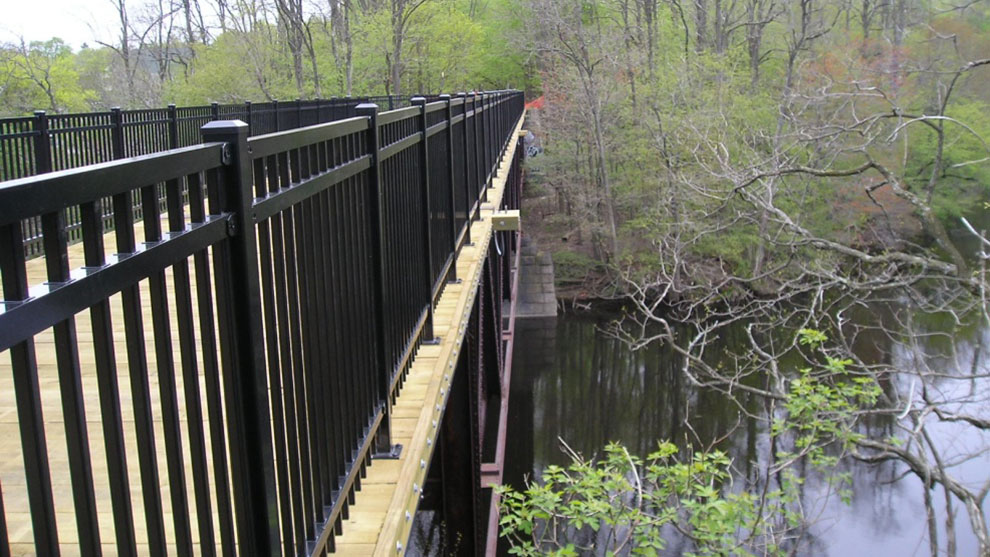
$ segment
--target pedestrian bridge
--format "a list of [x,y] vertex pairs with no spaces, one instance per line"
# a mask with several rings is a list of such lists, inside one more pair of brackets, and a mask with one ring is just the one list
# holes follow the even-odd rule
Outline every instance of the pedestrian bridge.
[[[491,553],[497,532],[496,501],[489,487],[501,480],[518,261],[523,97],[517,90],[413,99],[408,107],[381,112],[375,104],[357,104],[345,118],[249,138],[250,122],[218,119],[202,126],[202,144],[0,182],[0,271],[3,290],[0,339],[0,555],[404,555],[420,502],[441,510],[462,554]],[[124,153],[125,129],[110,137],[113,153]],[[34,134],[36,148],[54,135]]]

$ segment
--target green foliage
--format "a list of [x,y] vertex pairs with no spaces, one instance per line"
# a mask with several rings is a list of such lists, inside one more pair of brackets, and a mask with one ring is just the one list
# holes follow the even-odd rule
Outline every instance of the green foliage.
[[[875,406],[883,391],[874,377],[868,374],[857,374],[850,370],[852,360],[835,358],[826,352],[827,334],[814,329],[800,329],[798,333],[798,343],[812,349],[812,357],[819,357],[821,362],[817,367],[801,367],[796,376],[790,380],[784,404],[786,415],[776,418],[772,425],[772,434],[779,437],[786,435],[792,438],[795,450],[821,469],[834,466],[838,460],[834,448],[841,454],[853,447],[864,436],[855,429],[859,415]],[[786,459],[794,456],[783,452],[779,456]]]
[[850,477],[836,468],[842,453],[863,436],[855,430],[858,414],[875,406],[882,391],[873,376],[854,374],[851,360],[832,357],[826,352],[827,334],[808,327],[797,332],[799,345],[809,350],[817,365],[802,368],[788,381],[782,414],[774,419],[770,432],[779,447],[790,443],[798,453],[780,451],[777,489],[740,489],[732,486],[731,461],[722,451],[684,452],[672,443],[663,442],[643,460],[631,456],[622,445],[608,444],[601,458],[587,460],[571,452],[572,462],[567,468],[548,466],[539,482],[531,482],[522,491],[506,486],[496,488],[501,497],[501,535],[509,539],[515,555],[574,555],[578,552],[611,555],[625,549],[634,555],[655,555],[665,547],[665,534],[672,527],[692,541],[693,551],[686,555],[783,555],[792,553],[779,542],[794,531],[806,526],[799,495],[802,480],[789,466],[803,458],[835,484],[840,484],[840,494],[847,503],[850,494],[841,488]]
[[[661,441],[655,451],[642,460],[631,455],[619,444],[609,444],[600,459],[586,460],[575,454],[567,469],[551,465],[545,470],[540,482],[530,483],[522,492],[505,485],[496,488],[500,496],[500,533],[513,544],[510,553],[523,556],[595,554],[610,555],[626,550],[633,555],[656,555],[664,549],[667,529],[676,528],[694,540],[695,549],[686,555],[785,555],[784,551],[763,534],[766,525],[758,511],[762,502],[756,495],[731,490],[730,459],[718,450],[681,457],[677,445]],[[787,481],[783,490],[770,490],[762,501],[765,511],[779,514],[789,526],[799,524],[802,519],[790,507],[796,496],[795,483]]]
[[[170,102],[180,105],[294,99],[300,96],[293,70],[293,60],[285,29],[276,16],[246,4],[231,6],[229,16],[238,22],[215,31],[208,42],[184,42],[175,35],[159,43],[152,34],[131,37],[131,71],[129,76],[119,52],[109,47],[85,48],[76,54],[57,38],[24,46],[8,45],[0,46],[0,114],[21,115],[40,108],[59,112],[97,110],[118,106],[128,108],[161,106]],[[514,0],[480,3],[468,0],[429,0],[423,3],[410,3],[404,18],[400,70],[403,94],[448,92],[517,87],[538,88],[528,57],[512,37],[523,31],[524,2]],[[352,3],[350,30],[353,69],[351,95],[376,95],[390,93],[391,64],[395,62],[393,21],[390,3]],[[328,14],[311,13],[307,23],[319,80],[317,84],[308,50],[303,52],[302,97],[348,95],[344,35],[339,34]],[[168,52],[167,70],[159,74],[158,52]],[[46,84],[34,79],[43,72],[48,72]],[[129,15],[135,20],[143,15],[137,10]]]
[[[744,13],[736,12],[740,25],[720,47],[714,45],[718,28],[697,28],[699,20],[675,4],[659,5],[655,23],[630,15],[619,2],[533,1],[548,8],[537,14],[548,21],[533,33],[541,64],[549,107],[539,114],[544,124],[548,180],[561,185],[570,211],[584,215],[592,230],[605,228],[604,208],[611,200],[619,232],[614,253],[600,254],[603,261],[646,266],[641,275],[649,276],[659,263],[683,262],[686,276],[723,278],[728,275],[746,278],[774,268],[773,282],[783,283],[809,268],[827,273],[848,271],[845,258],[806,240],[809,235],[871,253],[926,244],[914,236],[933,229],[917,220],[928,212],[885,187],[877,171],[839,177],[815,177],[805,173],[772,174],[786,167],[837,170],[876,160],[926,202],[938,138],[931,125],[945,127],[943,167],[932,184],[934,213],[946,222],[984,201],[990,179],[990,98],[984,86],[990,66],[971,70],[955,81],[943,120],[933,119],[955,72],[969,61],[985,58],[990,44],[987,10],[923,17],[892,45],[880,20],[863,30],[846,6],[828,0],[814,1],[813,38],[795,49],[799,4],[789,5],[764,27],[747,27]],[[609,194],[593,150],[596,125],[602,127]],[[747,193],[762,197],[747,199],[733,187],[764,170],[768,175],[747,186]],[[755,56],[742,29],[762,32]],[[683,248],[672,256],[657,254],[659,246]],[[787,216],[768,218],[767,205]],[[907,123],[918,115],[929,115],[928,120]],[[825,25],[846,17],[846,25]],[[912,116],[890,118],[895,110]],[[751,283],[758,292],[766,285]]]
[[[990,138],[990,101],[969,98],[956,100],[948,109],[946,115],[953,120],[932,123],[942,125],[945,133],[943,160],[943,170],[938,177],[934,200],[934,208],[945,219],[958,217],[986,198],[990,184],[990,165],[981,163],[990,155],[986,141]],[[906,169],[910,184],[917,192],[925,192],[928,185],[937,148],[937,134],[927,126],[921,125],[915,127],[910,145],[911,155]]]
[[601,264],[592,258],[580,252],[565,250],[561,250],[552,254],[552,259],[554,263],[554,272],[557,283],[561,285],[573,284],[582,282],[593,272],[601,269]]
[[0,115],[23,115],[39,108],[57,113],[87,110],[89,101],[95,97],[94,92],[82,87],[71,48],[57,37],[47,41],[35,42],[25,45],[0,47]]
[[286,53],[260,47],[264,44],[268,30],[262,25],[247,33],[228,32],[217,37],[211,45],[195,45],[195,56],[190,62],[185,76],[175,79],[168,83],[165,94],[167,100],[178,105],[196,105],[208,102],[232,103],[250,100],[258,101],[293,98],[297,96],[290,69],[291,61]]

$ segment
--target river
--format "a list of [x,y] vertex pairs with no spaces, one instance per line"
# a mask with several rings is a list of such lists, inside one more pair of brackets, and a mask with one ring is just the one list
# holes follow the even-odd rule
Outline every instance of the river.
[[[610,318],[609,314],[565,313],[554,319],[524,320],[517,322],[507,439],[512,450],[508,453],[504,481],[521,487],[525,478],[537,477],[548,464],[566,465],[568,460],[560,448],[558,437],[584,456],[595,455],[610,441],[620,441],[634,454],[647,455],[661,438],[684,446],[695,434],[703,445],[724,438],[717,446],[731,455],[736,480],[756,478],[769,457],[769,437],[763,421],[748,418],[718,392],[693,388],[685,382],[679,370],[679,357],[657,343],[636,351],[600,331]],[[921,481],[893,462],[881,465],[848,463],[852,479],[852,500],[847,506],[832,493],[827,483],[810,471],[801,497],[812,525],[796,554],[837,557],[930,555]],[[990,438],[971,427],[947,423],[934,430],[940,447],[950,455],[977,451],[976,457],[958,464],[953,471],[963,480],[982,483],[990,476],[990,453],[978,451],[990,446]],[[984,373],[990,372],[990,334],[985,328],[973,327],[955,334],[952,361],[938,364],[970,373],[974,354],[979,354],[978,369]],[[861,348],[896,365],[912,366],[926,349],[875,339]],[[958,556],[977,556],[978,547],[964,510],[955,502]],[[963,380],[936,383],[942,389],[972,389],[972,399],[986,401],[986,379],[975,385]],[[943,497],[940,487],[932,495],[939,509],[939,541],[944,551]],[[672,535],[666,555],[678,555],[691,548],[685,540]],[[890,435],[890,423],[869,423],[870,435]],[[730,330],[721,340],[727,348],[737,341]],[[746,407],[759,412],[759,400],[749,400]],[[934,336],[925,342],[946,342],[944,337]],[[905,393],[912,384],[895,385]]]

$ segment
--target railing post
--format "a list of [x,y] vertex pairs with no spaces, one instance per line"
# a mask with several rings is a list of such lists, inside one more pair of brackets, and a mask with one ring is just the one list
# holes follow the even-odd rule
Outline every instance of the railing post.
[[425,248],[424,252],[425,280],[428,304],[427,309],[427,319],[424,329],[424,341],[430,342],[434,341],[433,320],[433,275],[431,215],[431,197],[429,175],[429,154],[428,149],[426,101],[424,97],[418,96],[410,99],[411,105],[419,107],[418,124],[422,147],[419,151],[420,155],[419,164],[420,168],[422,219],[422,231]]
[[471,156],[467,148],[468,143],[467,124],[467,93],[462,92],[457,94],[462,100],[462,143],[464,146],[463,154],[464,178],[465,202],[465,243],[470,245],[471,241],[470,230],[472,217],[471,212],[471,197],[470,192],[471,188],[470,169],[470,164],[468,164],[468,157]]
[[218,102],[211,102],[211,121],[215,121],[219,120],[219,106]]
[[[334,114],[334,119],[341,119],[351,117],[352,113],[356,106],[353,102],[353,98],[349,95],[344,97],[343,111],[339,111],[335,109]],[[339,118],[335,116],[341,112],[345,115]],[[337,107],[340,106],[338,101]]]
[[499,130],[499,109],[500,107],[498,94],[492,94],[492,101],[491,132],[493,150],[493,178],[498,176],[499,162],[499,157],[503,145],[500,139]]
[[280,114],[279,105],[279,100],[272,100],[272,108],[274,116],[274,131],[276,132],[281,131],[279,118]]
[[114,160],[125,158],[122,115],[121,107],[111,107],[111,142],[113,158]]
[[490,116],[491,112],[490,101],[490,96],[487,92],[482,92],[483,118],[482,116],[483,128],[483,141],[484,147],[483,151],[485,180],[485,199],[488,199],[488,190],[491,186],[492,168],[492,150],[490,127]]
[[492,97],[491,133],[493,149],[493,168],[492,173],[494,179],[498,176],[499,164],[499,157],[503,145],[500,136],[500,128],[499,124],[500,118],[500,110],[501,106],[499,93],[494,93]]
[[445,110],[447,125],[447,132],[446,130],[448,160],[446,161],[450,188],[449,194],[450,200],[450,212],[448,216],[450,224],[451,234],[451,243],[450,247],[452,260],[448,277],[448,281],[453,282],[457,281],[456,267],[457,245],[456,205],[454,160],[453,117],[452,100],[450,94],[442,94],[439,99],[447,104]]
[[234,501],[240,552],[253,555],[277,555],[279,551],[278,513],[275,486],[273,448],[269,432],[270,424],[256,234],[251,212],[253,201],[251,163],[247,145],[247,124],[240,121],[215,121],[202,126],[201,131],[203,143],[220,142],[224,144],[224,166],[219,191],[220,209],[227,218],[229,239],[217,247],[214,260],[216,279],[217,307],[220,324],[221,353],[224,373]]
[[490,133],[493,156],[492,171],[493,182],[498,175],[499,159],[498,155],[500,154],[502,145],[499,138],[498,112],[499,104],[499,97],[498,93],[491,93],[491,104]]
[[40,174],[51,172],[53,168],[51,146],[51,141],[48,124],[48,118],[45,111],[40,110],[34,112],[33,128],[36,133],[34,137],[35,173]]
[[177,109],[176,104],[169,104],[167,107],[167,117],[168,121],[167,125],[168,131],[168,141],[169,149],[175,149],[179,147],[178,132]]
[[378,395],[383,406],[383,417],[375,439],[375,458],[397,458],[401,446],[393,446],[391,435],[391,381],[394,370],[388,356],[389,351],[386,345],[385,322],[385,312],[384,243],[385,239],[381,176],[381,167],[378,128],[378,105],[370,103],[362,103],[355,107],[356,115],[369,118],[369,125],[366,150],[371,157],[371,165],[368,171],[370,202],[367,204],[371,233],[373,286],[375,291],[373,311],[374,315],[378,365]]
[[479,180],[485,180],[485,170],[483,167],[483,149],[481,117],[482,112],[479,112],[481,95],[473,91],[472,96],[473,100],[472,105],[474,112],[474,145],[475,143],[474,155],[476,175],[473,180],[474,182],[473,186],[475,195],[478,200],[479,210],[474,213],[474,220],[480,220],[480,206],[482,198],[482,189],[487,193],[487,183],[483,187],[479,189]]
[[295,128],[299,128],[303,127],[302,112],[302,102],[303,102],[301,98],[296,98],[296,124]]
[[488,99],[488,106],[485,107],[485,131],[488,138],[488,172],[489,178],[488,183],[488,187],[492,187],[499,162],[495,159],[498,155],[498,147],[495,146],[495,97],[494,93],[486,93],[484,98]]
[[250,137],[254,135],[253,130],[253,106],[251,101],[245,101],[245,111],[248,127],[248,136]]
[[488,200],[488,190],[492,185],[492,181],[493,173],[492,169],[494,161],[494,148],[492,143],[491,124],[491,95],[487,93],[482,93],[482,103],[484,108],[483,117],[483,135],[484,139],[485,167],[484,171],[486,176],[485,193],[485,199]]

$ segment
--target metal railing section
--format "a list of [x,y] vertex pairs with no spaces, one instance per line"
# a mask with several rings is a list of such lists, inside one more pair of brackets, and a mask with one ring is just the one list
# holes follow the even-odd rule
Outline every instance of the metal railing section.
[[[153,554],[253,554],[316,555],[332,549],[333,535],[374,451],[391,448],[390,407],[417,345],[432,338],[432,306],[441,285],[453,277],[453,261],[481,204],[501,153],[524,109],[520,91],[414,99],[409,107],[383,112],[368,102],[345,111],[318,103],[297,103],[293,117],[274,106],[246,105],[243,113],[215,105],[212,110],[171,108],[53,120],[57,129],[87,128],[87,140],[51,160],[77,160],[82,149],[98,164],[0,183],[0,270],[3,288],[0,348],[8,353],[16,410],[32,543],[37,554],[57,555],[63,543],[78,543],[79,554]],[[75,532],[67,534],[56,519],[52,479],[70,477]],[[45,271],[43,282],[30,278],[25,246],[36,231]],[[2,511],[12,486],[0,485],[0,554],[9,547],[10,517]],[[58,409],[42,403],[51,394],[38,356],[55,367]],[[25,118],[2,128],[31,146]],[[99,508],[112,510],[112,528],[97,522]],[[65,440],[49,435],[52,421],[64,423]],[[200,124],[202,145],[182,147]],[[66,452],[66,460],[48,458],[51,444]],[[89,428],[97,423],[103,447],[92,443]],[[286,132],[280,128],[351,116]],[[82,243],[81,259],[68,249],[74,239]],[[38,170],[27,159],[18,159],[26,172]],[[247,115],[248,123],[215,119]],[[128,158],[117,160],[122,137]],[[83,403],[95,389],[98,405]]]
[[[239,119],[247,123],[249,136],[259,135],[330,122],[354,116],[355,107],[363,102],[379,103],[390,108],[408,105],[409,99],[405,97],[372,97],[340,98],[257,103],[217,104],[194,107],[177,107],[171,104],[167,108],[127,110],[113,108],[105,112],[54,114],[38,111],[31,117],[0,119],[0,181],[9,180],[131,157],[139,156],[201,143],[200,128],[210,121]],[[23,232],[28,258],[42,252],[40,222],[26,220]],[[80,225],[79,215],[71,212],[65,215],[66,225],[75,230]],[[112,227],[108,204],[103,216]],[[78,242],[79,236],[77,232],[69,238]],[[159,193],[164,204],[164,192]]]

